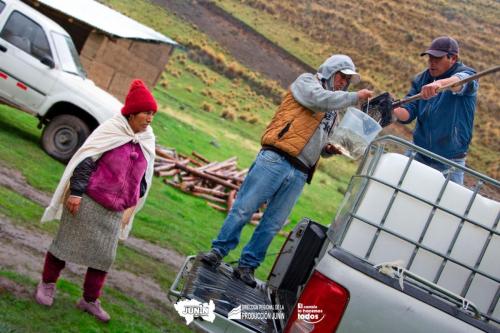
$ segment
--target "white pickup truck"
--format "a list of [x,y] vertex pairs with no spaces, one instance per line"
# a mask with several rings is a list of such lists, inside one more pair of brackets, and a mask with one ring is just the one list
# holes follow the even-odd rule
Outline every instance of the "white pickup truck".
[[70,35],[59,25],[34,9],[17,0],[0,0],[0,101],[35,115],[40,119],[39,128],[44,126],[41,143],[43,148],[48,154],[61,161],[66,162],[85,140],[92,130],[121,109],[122,105],[117,99],[98,87],[87,78]]
[[[215,269],[201,262],[198,256],[189,256],[169,291],[171,301],[190,305],[188,311],[195,325],[208,332],[278,332],[295,333],[318,332],[358,333],[444,332],[449,333],[500,332],[500,223],[500,203],[482,194],[498,198],[500,185],[497,181],[448,161],[396,137],[386,136],[372,142],[351,182],[335,218],[329,228],[308,219],[299,222],[286,241],[266,282],[259,281],[257,288],[250,288],[232,276],[232,267],[224,263]],[[414,160],[417,152],[464,170],[473,190],[451,182],[439,172]],[[215,317],[207,316],[207,308],[213,301]]]

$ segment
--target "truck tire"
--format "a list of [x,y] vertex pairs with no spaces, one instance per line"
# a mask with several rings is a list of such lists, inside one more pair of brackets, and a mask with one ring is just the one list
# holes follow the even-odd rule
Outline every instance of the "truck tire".
[[75,116],[65,114],[54,117],[43,130],[41,144],[42,142],[42,147],[47,153],[47,154],[64,163],[67,163],[90,134],[90,130],[87,124],[81,119]]

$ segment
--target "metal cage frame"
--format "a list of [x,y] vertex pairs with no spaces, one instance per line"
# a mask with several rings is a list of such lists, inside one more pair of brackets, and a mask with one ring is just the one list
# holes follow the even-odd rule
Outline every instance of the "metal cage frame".
[[[479,274],[495,282],[500,284],[500,278],[487,273],[478,269],[493,236],[500,236],[500,232],[495,229],[499,226],[500,212],[496,216],[495,220],[491,228],[476,222],[468,218],[468,214],[478,193],[485,185],[492,186],[495,190],[500,191],[500,182],[468,168],[462,166],[395,136],[384,136],[373,141],[368,147],[356,173],[352,178],[343,201],[333,222],[328,232],[329,237],[334,246],[342,247],[342,243],[353,219],[363,222],[376,229],[375,233],[363,259],[369,262],[370,255],[382,231],[415,246],[405,269],[409,270],[419,250],[423,249],[441,258],[441,264],[433,280],[426,284],[429,288],[436,290],[430,292],[440,295],[446,295],[448,301],[455,301],[456,306],[461,306],[475,276]],[[450,173],[446,178],[435,201],[431,201],[402,189],[402,184],[417,153],[449,166],[453,169],[460,169],[469,177],[473,177],[476,182],[464,214],[458,214],[440,205],[440,201],[450,180]],[[431,211],[417,241],[411,239],[385,227],[384,224],[398,193],[402,193],[426,204],[432,207]],[[473,267],[450,256],[465,222],[469,223],[488,232],[488,236]],[[422,243],[437,209],[461,219],[445,254],[428,247]],[[386,208],[380,223],[375,223],[355,214],[364,196],[370,182],[377,182],[393,190],[392,198]],[[389,152],[391,147],[395,147],[406,150],[405,155],[409,157],[404,170],[396,185],[391,184],[372,176],[383,153]],[[454,294],[436,284],[441,276],[447,262],[452,262],[470,271],[460,295]],[[498,304],[500,296],[500,285],[487,311],[479,314],[484,320],[500,324],[500,318],[494,318],[492,314]]]

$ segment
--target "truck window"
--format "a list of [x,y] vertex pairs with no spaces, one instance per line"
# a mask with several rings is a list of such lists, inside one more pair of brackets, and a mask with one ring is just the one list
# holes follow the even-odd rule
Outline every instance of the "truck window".
[[86,76],[85,71],[80,61],[78,53],[74,45],[72,40],[69,36],[54,32],[51,33],[55,45],[55,49],[61,63],[61,69],[67,72],[78,75],[84,78]]
[[14,11],[7,20],[7,22],[0,33],[0,37],[40,60],[45,56],[53,57],[51,55],[49,44],[46,35],[41,27],[29,18],[17,11]]
[[0,1],[0,14],[2,12],[5,7],[5,3],[2,1]]

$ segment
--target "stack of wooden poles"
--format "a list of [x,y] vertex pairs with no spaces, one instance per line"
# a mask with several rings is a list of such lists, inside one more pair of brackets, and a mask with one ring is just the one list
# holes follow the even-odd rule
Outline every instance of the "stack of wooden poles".
[[[155,175],[163,178],[164,183],[190,194],[205,199],[210,207],[223,212],[227,212],[231,209],[237,193],[249,169],[237,170],[237,157],[233,157],[221,162],[211,162],[199,153],[193,151],[190,156],[184,155],[179,153],[174,149],[157,146],[154,168]],[[250,223],[254,225],[258,224],[263,214],[262,210],[266,207],[261,207],[258,211],[253,214]],[[289,234],[285,232],[279,233],[285,236]]]

